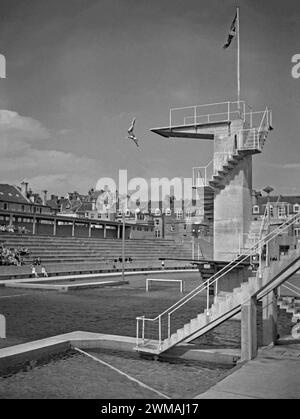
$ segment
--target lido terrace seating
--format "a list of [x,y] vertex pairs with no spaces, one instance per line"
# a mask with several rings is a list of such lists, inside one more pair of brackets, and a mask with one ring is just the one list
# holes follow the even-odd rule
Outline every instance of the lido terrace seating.
[[[121,269],[122,265],[122,240],[116,239],[102,239],[22,235],[7,233],[1,233],[0,238],[0,244],[8,248],[26,248],[29,252],[23,259],[24,266],[0,266],[0,279],[29,277],[31,273],[31,266],[33,259],[40,258],[41,262],[46,268],[49,275],[53,275],[77,273],[92,273],[117,271]],[[131,239],[125,241],[125,270],[144,270],[161,268],[161,260],[158,258],[191,258],[191,249],[190,244],[179,244],[172,240],[154,239]],[[165,268],[192,268],[188,261],[165,261]]]

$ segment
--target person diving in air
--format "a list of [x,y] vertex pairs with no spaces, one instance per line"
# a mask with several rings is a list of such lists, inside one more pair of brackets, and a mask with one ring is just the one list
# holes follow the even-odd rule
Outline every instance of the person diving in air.
[[133,131],[134,131],[134,129],[136,118],[133,118],[131,125],[128,130],[128,139],[132,140],[136,145],[138,148],[139,146],[139,141],[135,135]]

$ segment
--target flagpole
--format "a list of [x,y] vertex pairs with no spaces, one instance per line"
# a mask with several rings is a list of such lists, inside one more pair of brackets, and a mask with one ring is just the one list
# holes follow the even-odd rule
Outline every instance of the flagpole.
[[238,108],[240,111],[240,26],[239,11],[239,7],[237,7],[237,86]]

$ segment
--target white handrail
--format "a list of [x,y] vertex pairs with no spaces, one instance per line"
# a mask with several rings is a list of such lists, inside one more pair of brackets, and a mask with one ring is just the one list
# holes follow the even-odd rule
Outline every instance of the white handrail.
[[[191,109],[201,107],[206,107],[213,106],[222,105],[230,103],[238,103],[236,102],[225,101],[225,102],[210,103],[206,104],[197,105],[193,105],[185,107],[170,108],[170,110],[180,110]],[[240,103],[242,103],[241,101]]]
[[[214,122],[225,122],[230,120],[234,114],[240,114],[240,117],[246,122],[247,116],[250,120],[250,128],[254,127],[253,126],[253,120],[256,115],[262,114],[262,116],[260,124],[259,129],[261,129],[263,121],[267,118],[267,124],[269,121],[271,126],[272,115],[271,111],[267,108],[262,111],[253,111],[251,107],[244,101],[225,101],[223,102],[219,102],[208,104],[194,105],[182,107],[175,107],[169,109],[169,127],[171,128],[173,125],[174,114],[180,115],[179,114],[180,111],[185,111],[186,114],[188,110],[190,114],[186,116],[182,115],[183,119],[183,125],[186,125],[188,120],[192,120],[191,124],[196,124],[200,118],[205,118],[207,123]],[[219,107],[223,105],[224,111],[222,112],[213,112],[213,107]],[[204,108],[207,108],[207,112],[198,115],[196,111]],[[220,120],[216,119],[218,117],[222,117]],[[248,113],[245,108],[249,109]],[[241,108],[243,110],[241,113]]]
[[263,216],[262,222],[260,228],[259,234],[259,238],[261,239],[264,227],[265,222],[267,219],[268,210],[267,212],[267,207],[266,205],[265,210]]
[[[300,298],[300,288],[289,282],[287,282],[281,285],[283,286],[288,289],[288,290],[293,292],[299,296]],[[294,288],[296,289],[293,289]]]
[[[198,167],[193,167],[193,184],[194,186],[198,186],[198,183],[195,181],[199,179],[204,179],[204,185],[200,185],[203,186],[208,186],[208,177],[207,172],[209,167],[212,165],[213,161],[212,159],[206,166]],[[204,177],[201,175],[200,177],[198,176],[199,172],[203,171],[204,169]],[[196,171],[196,176],[194,176],[194,172]]]

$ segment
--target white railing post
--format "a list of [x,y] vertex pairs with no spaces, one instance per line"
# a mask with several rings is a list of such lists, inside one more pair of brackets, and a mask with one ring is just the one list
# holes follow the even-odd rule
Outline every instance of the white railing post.
[[194,237],[192,237],[192,260],[194,260]]
[[139,320],[137,317],[136,321],[137,319],[136,328],[136,345],[138,348],[139,344]]
[[159,316],[159,351],[161,348],[161,339],[162,335],[161,331],[162,333],[161,328],[161,316]]
[[168,340],[170,340],[171,331],[170,318],[171,314],[169,312],[168,315]]
[[143,316],[142,329],[142,341],[144,345],[145,337],[145,316]]
[[172,124],[172,109],[170,109],[169,112],[169,127],[171,130]]
[[263,247],[264,246],[260,245],[259,250],[259,278],[262,278],[262,251]]
[[230,102],[228,102],[228,116],[227,120],[229,123],[230,119]]
[[209,309],[209,294],[210,282],[210,278],[208,279],[207,290],[207,308],[206,306],[207,311],[207,315],[208,315]]
[[195,105],[194,110],[194,125],[196,125],[197,121],[197,108]]

